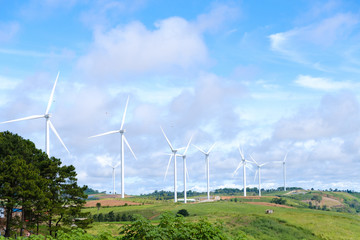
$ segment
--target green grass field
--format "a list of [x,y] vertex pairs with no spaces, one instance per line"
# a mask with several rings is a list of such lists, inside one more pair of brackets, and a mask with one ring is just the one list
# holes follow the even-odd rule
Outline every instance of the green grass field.
[[[344,239],[359,239],[360,233],[360,216],[355,214],[341,213],[330,211],[315,210],[304,208],[287,208],[249,204],[245,202],[224,201],[190,204],[176,203],[172,203],[168,201],[153,201],[153,204],[148,204],[137,206],[110,207],[92,208],[87,208],[83,210],[92,214],[102,213],[104,214],[112,211],[115,213],[139,214],[151,220],[155,224],[158,222],[160,214],[166,211],[170,211],[174,214],[181,209],[185,209],[190,213],[189,220],[196,221],[201,217],[205,217],[212,222],[219,221],[223,222],[225,231],[234,239],[245,234],[248,239]],[[109,231],[114,235],[118,235],[120,226],[126,222],[111,223],[104,222],[102,223],[94,223],[92,228],[87,231],[92,234],[97,234],[102,231]],[[265,209],[274,209],[274,214],[265,214]],[[291,206],[298,203],[294,200],[289,202]],[[262,202],[268,202],[268,198],[264,198]]]

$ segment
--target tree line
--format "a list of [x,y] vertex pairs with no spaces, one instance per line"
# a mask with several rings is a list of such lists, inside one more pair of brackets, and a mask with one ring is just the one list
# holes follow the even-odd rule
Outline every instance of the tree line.
[[[57,231],[75,224],[74,219],[78,218],[83,220],[75,222],[78,227],[86,227],[93,219],[87,219],[84,213],[81,213],[81,208],[84,204],[87,196],[84,192],[87,188],[87,186],[80,187],[77,183],[75,168],[71,165],[68,166],[62,165],[60,159],[53,157],[48,157],[46,153],[36,148],[34,143],[10,132],[0,132],[0,205],[5,211],[5,220],[2,227],[5,231],[5,238],[18,233],[22,236],[25,230],[30,230],[38,234],[40,225],[46,225],[50,236],[56,236]],[[14,211],[21,211],[20,215],[14,214]]]

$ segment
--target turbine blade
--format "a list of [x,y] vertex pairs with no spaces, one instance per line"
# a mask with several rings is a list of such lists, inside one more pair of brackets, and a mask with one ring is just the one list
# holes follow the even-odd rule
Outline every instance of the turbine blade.
[[207,153],[208,155],[210,153],[216,144],[216,141],[210,148]]
[[252,166],[250,165],[245,165],[245,167],[249,169],[251,171],[253,171],[253,168],[249,166]]
[[171,144],[164,131],[160,125],[160,127],[161,129],[163,134],[166,139],[167,142],[171,149],[171,150],[175,150],[174,149]]
[[49,114],[48,113],[52,104],[53,98],[54,93],[58,79],[60,72],[58,72],[55,83],[54,84],[50,97],[47,107],[45,114]]
[[285,163],[286,161],[286,157],[287,159],[288,152],[287,152],[284,158],[283,162]]
[[197,146],[193,144],[191,144],[204,154],[206,154],[206,152],[202,150],[202,149]]
[[133,155],[135,159],[136,161],[137,159],[137,158],[129,144],[125,136],[123,135],[124,140],[129,149]]
[[254,183],[255,181],[257,176],[258,170],[256,170],[254,178]]
[[252,156],[250,153],[250,157],[257,166],[259,166],[259,165],[256,161]]
[[127,110],[127,108],[129,100],[129,95],[126,102],[126,104],[123,116],[121,125],[120,129],[123,129],[125,118]]
[[51,122],[50,120],[49,123],[50,127],[57,137],[63,146],[70,155],[70,153],[69,151],[62,140],[59,135],[55,128]]
[[31,116],[18,119],[7,121],[1,122],[0,124],[8,123],[13,122],[27,120],[42,118],[45,116],[43,115],[35,115]]
[[244,160],[244,155],[242,150],[240,146],[239,145],[238,149],[241,156],[242,160]]
[[172,157],[172,155],[170,155],[170,156],[167,167],[164,178],[164,182],[165,181],[168,171],[171,161]]
[[118,130],[114,130],[116,131],[111,131],[96,135],[88,137],[89,138],[93,138],[97,137],[111,134],[117,133],[121,132]]
[[242,162],[240,162],[237,167],[235,171],[234,170],[233,175],[235,175],[240,168],[242,164]]
[[116,168],[119,166],[120,166],[121,162],[120,162],[113,167]]
[[264,163],[259,165],[261,167],[269,163]]
[[193,136],[194,135],[192,135],[189,141],[183,154],[184,155],[186,155],[186,153],[192,140]]

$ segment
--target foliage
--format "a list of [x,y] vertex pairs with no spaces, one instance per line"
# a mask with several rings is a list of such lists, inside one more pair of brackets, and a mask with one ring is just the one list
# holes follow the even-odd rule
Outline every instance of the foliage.
[[[39,225],[43,222],[47,222],[50,235],[65,226],[70,226],[74,218],[80,217],[84,218],[87,214],[81,212],[81,207],[85,202],[86,195],[84,193],[87,187],[78,187],[77,182],[75,168],[72,166],[61,166],[61,160],[53,157],[49,158],[45,153],[35,147],[34,143],[19,136],[8,132],[0,132],[0,193],[1,205],[6,209],[6,229],[5,236],[10,237],[12,232],[19,229],[21,236],[25,227],[29,230],[35,228],[37,233],[39,229]],[[22,213],[20,218],[13,218],[12,214],[13,208],[20,208]],[[86,227],[91,221],[84,221],[81,226]]]
[[101,205],[101,203],[99,202],[95,204],[97,205],[96,206],[98,210],[100,209]]
[[189,216],[189,214],[187,210],[186,209],[182,209],[178,211],[177,214],[178,215],[183,215],[181,216],[185,217]]
[[121,213],[123,214],[117,213],[116,214],[112,211],[108,212],[110,213],[101,214],[103,213],[98,214],[94,214],[92,217],[95,222],[112,222],[129,221],[134,221],[134,218],[132,214],[126,213]]
[[189,222],[185,221],[184,216],[176,217],[168,212],[161,215],[160,221],[159,225],[152,225],[150,221],[139,215],[136,216],[136,220],[132,223],[128,225],[123,226],[120,233],[123,234],[123,239],[175,239],[179,240],[186,239],[227,239],[223,231],[223,226],[217,223],[213,224],[204,218],[202,218],[197,222]]
[[113,237],[110,233],[106,232],[101,232],[98,236],[94,236],[87,233],[82,229],[76,228],[68,232],[65,232],[61,230],[59,230],[56,238],[53,237],[49,235],[45,236],[41,235],[32,235],[29,237],[24,237],[10,238],[0,237],[0,240],[11,240],[15,239],[19,240],[23,239],[23,240],[27,239],[28,240],[56,240],[54,239],[61,240],[119,240],[122,238],[118,237]]
[[[255,239],[272,239],[276,240],[279,239],[286,240],[305,239],[310,240],[321,239],[317,237],[310,231],[297,226],[292,225],[283,220],[281,220],[265,217],[253,215],[249,218],[247,218],[248,224],[240,226],[240,230],[246,234],[247,236],[251,236]],[[238,220],[242,221],[241,219]]]
[[95,190],[91,188],[87,188],[84,192],[84,194],[89,195],[94,194],[98,194],[101,193],[97,190]]
[[274,198],[271,200],[271,204],[272,203],[283,205],[287,204],[286,203],[286,199],[280,198]]

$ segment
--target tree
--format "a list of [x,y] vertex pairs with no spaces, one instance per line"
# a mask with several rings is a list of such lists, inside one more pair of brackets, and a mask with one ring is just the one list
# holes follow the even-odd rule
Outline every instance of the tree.
[[[34,143],[19,136],[6,131],[0,133],[0,194],[1,204],[6,210],[6,229],[5,236],[9,237],[14,227],[20,228],[20,236],[25,225],[26,218],[26,228],[36,225],[38,230],[39,224],[44,221],[48,221],[49,231],[51,235],[54,229],[55,233],[63,225],[71,225],[72,221],[75,217],[84,216],[80,211],[82,206],[85,202],[86,196],[84,192],[88,186],[78,187],[77,182],[75,168],[72,166],[61,166],[61,160],[53,157],[49,158],[47,154],[36,148]],[[23,216],[19,219],[12,219],[12,213],[14,207],[21,208]],[[56,218],[55,229],[52,223]],[[79,225],[86,226],[84,224]]]
[[278,198],[273,198],[271,201],[271,203],[280,204],[281,205],[285,205],[286,203],[286,199]]
[[100,206],[101,208],[101,203],[99,202],[95,204],[97,205],[96,206],[99,212]]
[[187,210],[186,209],[182,209],[178,211],[177,214],[177,215],[181,215],[185,217],[189,216],[189,214]]

